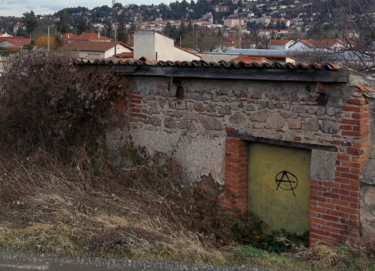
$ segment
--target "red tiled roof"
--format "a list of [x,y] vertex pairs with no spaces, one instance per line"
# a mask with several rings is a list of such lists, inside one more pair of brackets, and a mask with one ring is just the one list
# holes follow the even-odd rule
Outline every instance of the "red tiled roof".
[[31,39],[19,36],[15,36],[17,37],[0,37],[0,43],[4,41],[9,41],[7,42],[11,43],[16,46],[21,46],[26,45],[31,43]]
[[275,45],[284,45],[291,41],[292,40],[284,40],[272,39],[270,42],[270,44]]
[[[100,52],[104,52],[114,47],[116,43],[112,42],[105,42],[85,41],[74,41],[62,47],[65,49],[67,49],[75,51],[83,51]],[[132,50],[132,48],[124,43],[120,42],[117,42],[118,45],[122,45],[130,50]]]
[[112,39],[102,35],[95,33],[84,33],[80,35],[71,35],[73,36],[69,37],[69,40],[73,40],[90,41],[96,40],[105,41],[112,41]]
[[246,64],[255,63],[261,64],[263,63],[267,63],[271,64],[272,62],[268,59],[265,57],[259,56],[255,56],[241,55],[239,56],[232,61],[239,62],[241,62]]
[[242,62],[227,61],[211,62],[207,62],[203,60],[183,61],[154,61],[150,59],[145,58],[141,58],[137,60],[127,60],[123,61],[119,60],[118,61],[98,59],[97,60],[81,59],[75,59],[73,64],[84,65],[94,65],[101,64],[112,65],[135,66],[145,66],[168,67],[179,67],[183,68],[190,67],[217,68],[259,69],[292,70],[325,70],[336,71],[341,70],[344,68],[336,64],[328,63],[295,64],[291,63],[287,63],[283,64],[278,62],[266,63],[259,64],[257,63],[251,63],[247,64]]
[[134,52],[122,52],[124,53],[120,53],[116,55],[116,58],[134,58]]
[[322,39],[320,40],[301,40],[302,43],[311,48],[329,48],[336,44],[336,43],[340,43],[348,45],[355,45],[355,42],[351,40],[343,39]]

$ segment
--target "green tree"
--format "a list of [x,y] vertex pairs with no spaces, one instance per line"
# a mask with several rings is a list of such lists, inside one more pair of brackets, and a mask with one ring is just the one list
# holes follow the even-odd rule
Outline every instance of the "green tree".
[[33,11],[28,12],[24,13],[23,14],[23,21],[26,27],[26,30],[29,35],[33,32],[38,25],[38,21]]
[[71,18],[67,10],[68,9],[63,9],[60,15],[60,19],[58,23],[58,29],[60,33],[64,34],[72,31],[71,22]]
[[128,36],[125,25],[125,21],[123,20],[124,19],[120,20],[118,24],[117,35],[117,40],[126,43],[128,42]]

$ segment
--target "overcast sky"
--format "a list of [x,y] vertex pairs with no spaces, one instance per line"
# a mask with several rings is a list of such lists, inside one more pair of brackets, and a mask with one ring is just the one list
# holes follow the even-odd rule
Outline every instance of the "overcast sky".
[[[32,10],[37,14],[50,14],[67,7],[76,7],[80,6],[84,7],[93,8],[99,6],[105,5],[112,6],[112,0],[63,0],[59,1],[43,0],[0,0],[0,16],[22,16],[23,13]],[[117,0],[115,1],[124,5],[131,4],[135,4],[139,5],[144,4],[156,4],[163,3],[168,4],[175,0]]]

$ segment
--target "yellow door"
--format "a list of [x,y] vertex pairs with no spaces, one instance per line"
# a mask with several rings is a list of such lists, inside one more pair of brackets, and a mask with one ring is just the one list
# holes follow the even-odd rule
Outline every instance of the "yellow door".
[[249,208],[250,212],[258,217],[267,225],[266,232],[278,231],[283,229],[291,233],[302,234],[310,229],[309,216],[310,176],[310,166],[311,154],[310,150],[286,147],[257,143],[252,143],[249,148]]

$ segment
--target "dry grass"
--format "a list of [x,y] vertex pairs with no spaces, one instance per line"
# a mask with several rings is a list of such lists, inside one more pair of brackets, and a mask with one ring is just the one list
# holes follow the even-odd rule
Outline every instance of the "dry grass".
[[[124,257],[135,259],[152,259],[160,261],[179,261],[191,263],[206,263],[220,265],[240,265],[262,267],[274,270],[370,270],[371,262],[365,255],[355,255],[354,250],[334,249],[323,247],[300,251],[294,255],[278,255],[248,247],[242,247],[231,238],[226,222],[213,211],[215,192],[192,194],[191,190],[182,189],[170,181],[178,171],[178,167],[167,161],[160,163],[152,159],[127,170],[114,170],[101,161],[97,161],[93,164],[82,150],[77,153],[69,165],[65,165],[42,151],[28,158],[12,157],[0,157],[0,241],[0,248],[13,251],[48,253],[70,256]],[[206,203],[196,206],[192,203],[197,199]],[[362,260],[355,260],[356,256]]]
[[[1,199],[0,246],[7,249],[70,255],[92,255],[140,258],[151,258],[159,260],[177,260],[199,262],[224,263],[222,252],[208,243],[203,244],[198,233],[188,230],[181,224],[176,222],[178,218],[171,207],[170,199],[158,191],[149,188],[154,184],[145,182],[138,186],[133,185],[142,174],[137,167],[131,174],[122,175],[109,169],[102,169],[103,174],[95,175],[87,169],[86,161],[75,161],[71,167],[61,164],[43,152],[27,159],[5,158],[0,159],[0,195]],[[130,176],[133,180],[126,180]]]

